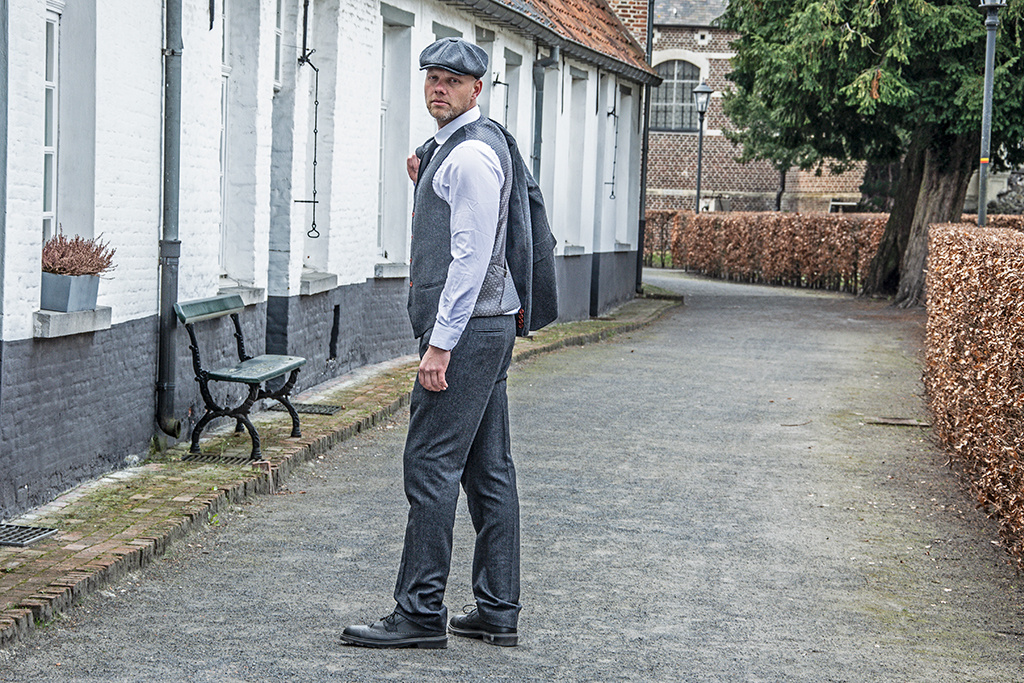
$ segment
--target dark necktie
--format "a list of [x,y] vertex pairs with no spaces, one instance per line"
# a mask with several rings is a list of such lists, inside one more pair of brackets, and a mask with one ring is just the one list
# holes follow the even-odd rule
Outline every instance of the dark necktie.
[[418,151],[423,150],[421,154],[417,154],[420,158],[419,170],[417,176],[417,184],[418,186],[419,178],[422,176],[431,160],[433,154],[439,146],[434,138],[430,138]]

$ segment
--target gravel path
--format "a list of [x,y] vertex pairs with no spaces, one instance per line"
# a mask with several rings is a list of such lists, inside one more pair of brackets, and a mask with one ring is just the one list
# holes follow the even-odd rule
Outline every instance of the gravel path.
[[[520,647],[505,649],[452,637],[447,651],[375,651],[341,646],[336,637],[344,625],[388,614],[406,514],[399,467],[407,417],[351,440],[291,477],[286,491],[231,509],[211,526],[144,571],[92,597],[18,646],[0,652],[1,681],[477,681],[1023,681],[1022,582],[996,544],[995,526],[978,513],[923,428],[874,423],[878,417],[925,420],[917,356],[924,316],[845,296],[705,281],[670,272],[649,273],[645,281],[685,294],[687,305],[646,329],[602,343],[537,357],[514,366],[509,387],[523,518],[523,602]],[[471,524],[461,508],[447,602],[454,612],[470,601]]]

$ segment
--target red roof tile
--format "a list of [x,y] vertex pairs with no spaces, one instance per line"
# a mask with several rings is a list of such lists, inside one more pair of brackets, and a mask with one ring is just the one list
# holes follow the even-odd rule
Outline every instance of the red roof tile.
[[[561,45],[565,51],[588,61],[610,61],[626,67],[621,70],[641,81],[661,81],[646,62],[644,51],[605,0],[448,0],[458,4],[471,5],[474,9],[501,19],[494,6],[503,7],[515,14],[528,19],[530,23],[557,35],[565,44]],[[529,27],[517,23],[520,29],[530,32]],[[605,58],[600,60],[588,59],[588,56],[599,56]]]

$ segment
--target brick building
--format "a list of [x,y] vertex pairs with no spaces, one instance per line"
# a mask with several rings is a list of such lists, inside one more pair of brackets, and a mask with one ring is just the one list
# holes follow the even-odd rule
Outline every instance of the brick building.
[[[773,210],[780,185],[779,173],[767,162],[736,163],[739,150],[723,135],[730,125],[722,110],[721,94],[732,86],[727,78],[733,53],[730,43],[737,35],[716,26],[727,5],[727,0],[654,0],[654,41],[651,63],[665,82],[653,89],[647,194],[648,209],[692,209],[695,203],[698,138],[698,117],[692,103],[692,89],[705,81],[714,91],[705,121],[701,191],[703,208],[714,210],[753,211]],[[792,169],[786,175],[782,209],[803,211],[828,210],[832,202],[857,202],[860,197],[859,188],[864,169],[859,169],[837,176],[824,171],[821,176]],[[646,2],[642,0],[615,0],[613,7],[642,44],[646,43]]]
[[[247,305],[241,316],[249,352],[295,354],[309,359],[299,376],[299,391],[360,366],[416,351],[406,312],[412,186],[405,171],[405,157],[436,130],[424,107],[418,51],[437,38],[460,35],[475,41],[491,56],[480,108],[514,132],[546,195],[556,239],[561,321],[585,318],[633,297],[635,287],[642,87],[657,80],[640,47],[601,0],[86,0],[0,0],[0,519],[9,518],[137,455],[145,455],[158,431],[155,413],[156,394],[169,391],[185,439],[202,411],[183,328],[176,327],[173,377],[158,382],[162,264],[173,258],[174,240],[164,240],[165,85],[165,11],[180,6],[183,39],[177,239],[181,247],[175,298],[180,301],[237,292]],[[40,308],[42,241],[57,230],[89,237],[101,235],[116,251],[113,276],[100,282],[96,309],[65,314]],[[199,322],[205,357],[225,359],[234,351],[226,320]]]

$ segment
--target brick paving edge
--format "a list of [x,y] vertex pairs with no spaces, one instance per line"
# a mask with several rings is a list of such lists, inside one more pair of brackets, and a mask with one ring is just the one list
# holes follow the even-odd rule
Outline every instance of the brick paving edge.
[[[41,623],[45,624],[88,595],[161,557],[173,543],[184,538],[209,521],[225,504],[245,502],[261,494],[271,493],[280,488],[294,469],[320,455],[346,440],[385,421],[409,403],[411,392],[407,392],[390,404],[357,421],[305,442],[300,441],[295,450],[271,461],[265,460],[254,463],[251,475],[231,487],[218,489],[216,493],[204,497],[200,505],[175,520],[162,535],[139,537],[114,550],[115,559],[97,559],[53,581],[13,607],[0,612],[0,648],[5,648],[24,638]],[[647,294],[645,298],[669,299],[678,301],[677,305],[667,307],[640,321],[611,326],[602,330],[567,337],[514,353],[513,363],[533,356],[571,346],[582,346],[645,327],[682,305],[682,299]]]

